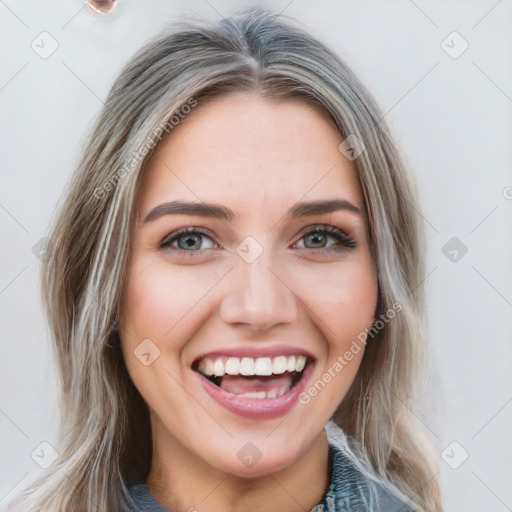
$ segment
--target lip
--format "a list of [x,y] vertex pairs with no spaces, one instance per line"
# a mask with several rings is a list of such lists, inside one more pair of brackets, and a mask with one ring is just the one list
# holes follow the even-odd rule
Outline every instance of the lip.
[[[243,397],[225,391],[220,387],[212,383],[198,372],[195,372],[207,394],[220,405],[231,412],[243,417],[253,419],[273,419],[287,414],[294,406],[298,402],[298,398],[305,388],[314,370],[315,362],[313,359],[304,369],[301,379],[287,392],[275,398],[264,398],[262,399]],[[307,355],[305,354],[298,354],[296,351],[288,355]],[[227,355],[223,350],[222,355]],[[250,353],[254,355],[254,350]],[[285,355],[281,351],[280,355]]]

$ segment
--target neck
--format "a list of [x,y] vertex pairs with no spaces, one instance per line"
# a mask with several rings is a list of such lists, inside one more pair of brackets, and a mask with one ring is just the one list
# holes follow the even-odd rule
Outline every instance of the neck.
[[267,512],[302,512],[313,509],[322,498],[330,483],[327,438],[324,431],[304,455],[286,468],[257,477],[241,477],[215,468],[174,440],[163,443],[159,442],[158,435],[153,437],[153,456],[149,475],[146,484],[149,491],[163,507],[173,512],[257,512],[263,509]]

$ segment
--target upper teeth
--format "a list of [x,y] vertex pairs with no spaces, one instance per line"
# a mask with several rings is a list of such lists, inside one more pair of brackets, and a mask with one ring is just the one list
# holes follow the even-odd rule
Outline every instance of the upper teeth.
[[285,355],[272,358],[268,357],[255,358],[247,357],[240,358],[236,357],[203,358],[199,363],[198,370],[208,376],[238,375],[249,376],[255,375],[260,376],[269,376],[273,374],[278,375],[287,372],[300,372],[304,369],[307,358],[301,355],[283,356]]

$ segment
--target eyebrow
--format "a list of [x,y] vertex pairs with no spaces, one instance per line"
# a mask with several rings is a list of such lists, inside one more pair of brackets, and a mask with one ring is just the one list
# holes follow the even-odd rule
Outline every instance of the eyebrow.
[[[231,221],[237,220],[239,217],[234,211],[227,207],[216,204],[200,202],[172,201],[160,204],[149,211],[142,221],[144,223],[155,220],[165,215],[174,214],[196,215],[205,217],[221,219]],[[319,200],[307,202],[299,202],[294,205],[288,210],[287,215],[292,219],[304,216],[329,213],[341,210],[345,210],[357,213],[361,213],[361,208],[343,199],[331,199],[327,200]]]

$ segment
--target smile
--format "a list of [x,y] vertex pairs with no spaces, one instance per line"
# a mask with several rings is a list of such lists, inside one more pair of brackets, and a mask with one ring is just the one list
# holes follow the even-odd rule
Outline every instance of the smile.
[[192,368],[200,375],[203,386],[207,393],[219,403],[233,412],[252,418],[265,418],[276,417],[286,413],[297,401],[298,396],[305,386],[305,381],[311,373],[313,365],[313,359],[303,355],[278,355],[274,357],[244,357],[212,356],[204,357],[194,363]]

